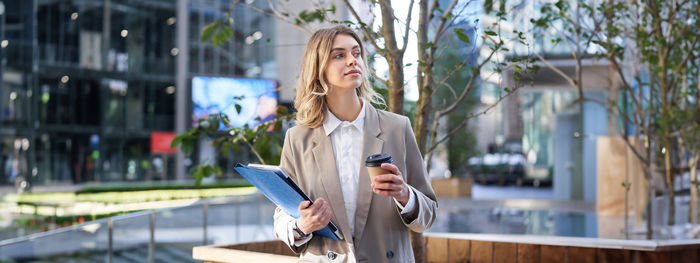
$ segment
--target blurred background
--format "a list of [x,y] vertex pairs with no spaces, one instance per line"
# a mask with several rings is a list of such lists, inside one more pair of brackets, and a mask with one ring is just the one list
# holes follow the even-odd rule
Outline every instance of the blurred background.
[[[248,129],[275,119],[280,107],[293,112],[294,90],[305,45],[313,29],[359,20],[378,31],[382,25],[380,5],[369,1],[93,0],[0,0],[0,262],[74,262],[113,261],[190,262],[192,246],[272,240],[272,205],[232,169],[235,164],[260,161],[242,141],[224,149],[214,143],[229,132],[226,128]],[[642,142],[651,135],[632,136],[638,128],[624,118],[633,115],[616,106],[630,104],[616,67],[626,69],[639,63],[628,54],[614,64],[600,56],[607,50],[601,42],[572,40],[564,33],[572,27],[553,19],[544,28],[536,23],[554,1],[504,1],[493,11],[493,1],[458,1],[447,26],[434,72],[438,76],[448,75],[452,65],[468,64],[446,83],[456,89],[440,89],[432,99],[436,109],[449,103],[470,79],[478,79],[456,110],[441,116],[432,139],[447,138],[426,157],[433,186],[442,202],[433,232],[525,234],[633,239],[697,239],[691,199],[695,167],[688,164],[694,155],[680,144],[670,147]],[[421,90],[417,84],[418,45],[413,34],[406,47],[404,110],[414,123]],[[228,115],[229,123],[217,122],[215,132],[196,138],[189,155],[170,146],[175,136],[197,129],[221,111]],[[495,66],[474,71],[469,68],[491,58],[487,31],[498,21],[498,37],[518,40],[518,31],[526,32],[521,44],[506,44],[497,52]],[[418,30],[418,8],[410,9],[408,1],[394,1],[397,34]],[[375,87],[387,96],[387,86],[377,79],[388,77],[389,67],[377,48],[366,43]],[[647,149],[659,158],[673,150],[673,177],[665,177],[663,161],[639,158],[633,149]],[[521,76],[512,58],[527,57],[537,70]],[[625,84],[633,93],[648,94],[641,77]],[[193,173],[201,173],[199,164],[215,165],[196,186]],[[266,131],[280,138],[293,123],[284,120],[279,129]],[[206,28],[228,22],[227,28],[205,37]],[[690,61],[697,61],[697,46],[689,46]],[[697,95],[693,85],[680,97]],[[427,31],[432,34],[438,21],[435,17]],[[691,76],[698,70],[695,63],[685,74]],[[322,10],[319,20],[307,10]],[[452,1],[439,0],[441,11]],[[408,26],[402,17],[415,14]],[[621,47],[634,44],[616,40]],[[655,230],[646,227],[651,218]],[[697,108],[692,98],[688,108]],[[275,149],[274,141],[264,147]],[[697,114],[688,118],[697,123]]]

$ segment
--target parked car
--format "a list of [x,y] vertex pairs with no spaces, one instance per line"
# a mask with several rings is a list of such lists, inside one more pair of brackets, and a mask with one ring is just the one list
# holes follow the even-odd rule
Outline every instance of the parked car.
[[473,176],[475,181],[482,184],[496,183],[500,185],[504,185],[512,183],[519,185],[523,184],[526,175],[525,170],[526,159],[522,153],[488,153],[481,156],[472,157],[468,159],[468,170]]

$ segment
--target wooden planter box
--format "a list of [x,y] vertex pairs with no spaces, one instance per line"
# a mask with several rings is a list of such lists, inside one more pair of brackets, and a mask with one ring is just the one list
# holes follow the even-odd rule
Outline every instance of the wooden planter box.
[[452,178],[448,178],[432,179],[431,182],[433,188],[435,192],[438,197],[471,197],[471,190],[473,182],[472,178],[458,178],[454,177]]
[[[426,249],[426,262],[432,263],[455,262],[487,263],[498,262],[537,263],[553,262],[586,263],[590,262],[637,263],[695,263],[700,262],[700,240],[626,240],[595,238],[518,235],[483,234],[424,233]],[[275,263],[297,262],[298,258],[282,241],[268,241],[264,242],[218,246],[203,246],[193,248],[193,258],[208,263],[231,263],[235,262],[248,263],[270,262]]]
[[264,262],[277,263],[294,263],[298,261],[298,258],[282,241],[271,241],[231,245],[211,246],[201,246],[193,248],[193,259],[202,261],[205,263],[260,263]]
[[485,262],[515,262],[522,263],[567,262],[572,263],[583,262],[644,263],[672,263],[699,262],[700,240],[625,240],[593,238],[519,235],[425,233],[427,262],[470,262],[474,263]]

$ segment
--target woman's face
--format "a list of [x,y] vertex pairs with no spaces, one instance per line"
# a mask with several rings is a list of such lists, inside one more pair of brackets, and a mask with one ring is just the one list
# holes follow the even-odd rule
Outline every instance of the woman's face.
[[353,90],[357,88],[362,84],[363,78],[363,62],[361,54],[361,50],[358,42],[351,36],[343,34],[340,34],[335,37],[330,54],[330,57],[326,66],[324,74],[327,82],[329,84],[331,91],[338,89],[344,90],[349,89]]

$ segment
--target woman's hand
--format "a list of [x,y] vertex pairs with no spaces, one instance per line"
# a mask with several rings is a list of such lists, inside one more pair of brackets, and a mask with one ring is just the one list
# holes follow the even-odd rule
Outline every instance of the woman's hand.
[[319,198],[314,201],[313,205],[309,206],[310,201],[304,201],[300,202],[298,209],[300,213],[300,216],[297,220],[297,227],[305,234],[309,234],[315,231],[323,228],[328,225],[329,222],[332,215],[332,211],[330,206],[323,198]]
[[391,172],[390,174],[384,174],[378,175],[373,178],[372,187],[374,192],[380,195],[392,197],[394,198],[404,206],[406,205],[409,199],[410,195],[409,189],[407,185],[404,181],[401,173],[396,165],[389,163],[383,163],[380,167],[384,169]]

